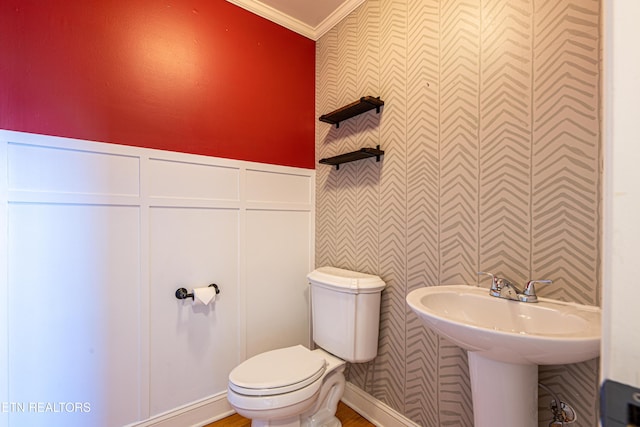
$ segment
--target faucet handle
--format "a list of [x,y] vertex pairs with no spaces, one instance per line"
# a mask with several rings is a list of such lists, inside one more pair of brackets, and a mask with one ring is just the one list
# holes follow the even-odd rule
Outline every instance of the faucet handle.
[[521,300],[524,302],[537,302],[538,298],[536,294],[535,287],[534,285],[537,283],[544,284],[550,284],[554,281],[550,280],[531,280],[528,281],[524,290],[522,294]]
[[494,281],[495,281],[496,276],[492,273],[479,271],[479,272],[476,273],[479,275],[486,275],[491,277],[493,282]]
[[490,295],[494,296],[498,296],[499,295],[502,284],[502,279],[492,273],[486,272],[477,272],[478,275],[486,275],[490,277],[491,277],[492,281],[490,291]]
[[497,283],[498,277],[492,273],[479,271],[481,272],[477,272],[477,273],[479,276],[484,275],[491,277],[492,281],[492,288],[494,288],[495,287]]

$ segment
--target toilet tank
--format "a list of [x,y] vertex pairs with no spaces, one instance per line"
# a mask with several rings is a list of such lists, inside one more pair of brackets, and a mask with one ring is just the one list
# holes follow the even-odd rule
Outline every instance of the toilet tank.
[[313,340],[319,347],[348,362],[358,363],[372,360],[377,354],[379,330],[381,293],[386,284],[378,276],[332,267],[320,267],[307,275],[311,288]]

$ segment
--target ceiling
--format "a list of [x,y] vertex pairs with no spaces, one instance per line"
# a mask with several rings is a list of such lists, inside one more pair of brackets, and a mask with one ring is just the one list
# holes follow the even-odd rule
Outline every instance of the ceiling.
[[366,0],[226,0],[228,1],[311,39],[315,41]]

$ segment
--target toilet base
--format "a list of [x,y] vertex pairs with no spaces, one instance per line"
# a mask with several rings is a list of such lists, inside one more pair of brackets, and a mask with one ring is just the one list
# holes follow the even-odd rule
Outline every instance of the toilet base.
[[341,423],[335,415],[337,410],[337,406],[344,392],[346,381],[344,374],[344,364],[326,376],[316,401],[311,408],[300,415],[284,419],[263,419],[253,418],[251,427],[342,427]]
[[[298,427],[305,426],[311,424],[304,424],[304,421],[301,422],[300,418],[296,417],[295,419],[283,420],[252,420],[251,427]],[[329,419],[323,420],[323,424],[314,424],[314,426],[321,427],[341,427],[342,425],[340,421],[334,416]]]
[[338,404],[344,393],[346,382],[344,375],[345,364],[342,361],[342,365],[329,374],[324,380],[318,399],[312,408],[301,416],[301,427],[341,427],[341,423],[335,416]]
[[321,424],[304,424],[304,422],[303,422],[299,425],[304,426],[311,425],[319,427],[342,427],[342,424],[339,419],[335,417],[331,417],[331,418],[323,420]]
[[344,372],[347,363],[319,348],[313,351],[321,353],[327,364],[327,368],[320,387],[314,394],[303,400],[292,405],[281,407],[277,404],[271,407],[265,406],[263,400],[261,405],[255,405],[251,403],[252,397],[236,395],[230,388],[228,392],[228,399],[234,409],[241,415],[252,420],[251,427],[341,427],[341,423],[335,416],[338,404],[343,395],[346,383]]
[[255,420],[257,419],[252,420],[251,427],[300,427],[300,421],[299,417],[295,417],[295,419],[279,420]]
[[342,425],[340,421],[337,417],[333,416],[332,416],[328,418],[323,418],[323,420],[321,421],[316,421],[316,424],[307,424],[303,421],[300,425],[303,427],[311,426],[316,427],[341,427]]

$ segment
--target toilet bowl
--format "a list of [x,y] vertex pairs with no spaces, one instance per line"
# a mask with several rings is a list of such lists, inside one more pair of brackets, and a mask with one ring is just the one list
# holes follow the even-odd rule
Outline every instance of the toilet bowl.
[[343,373],[346,363],[340,359],[320,349],[313,350],[297,345],[260,354],[249,359],[234,369],[229,376],[229,381],[227,398],[230,403],[239,414],[252,420],[252,427],[274,426],[285,427],[318,427],[341,426],[334,415],[346,382]]
[[338,403],[344,392],[346,381],[344,376],[345,362],[358,363],[371,361],[377,354],[381,292],[386,285],[378,276],[331,267],[321,267],[307,275],[311,288],[313,340],[319,348],[312,350],[300,345],[269,351],[255,356],[245,361],[232,370],[229,376],[227,399],[237,413],[252,420],[252,427],[340,427],[341,423],[335,416]]

